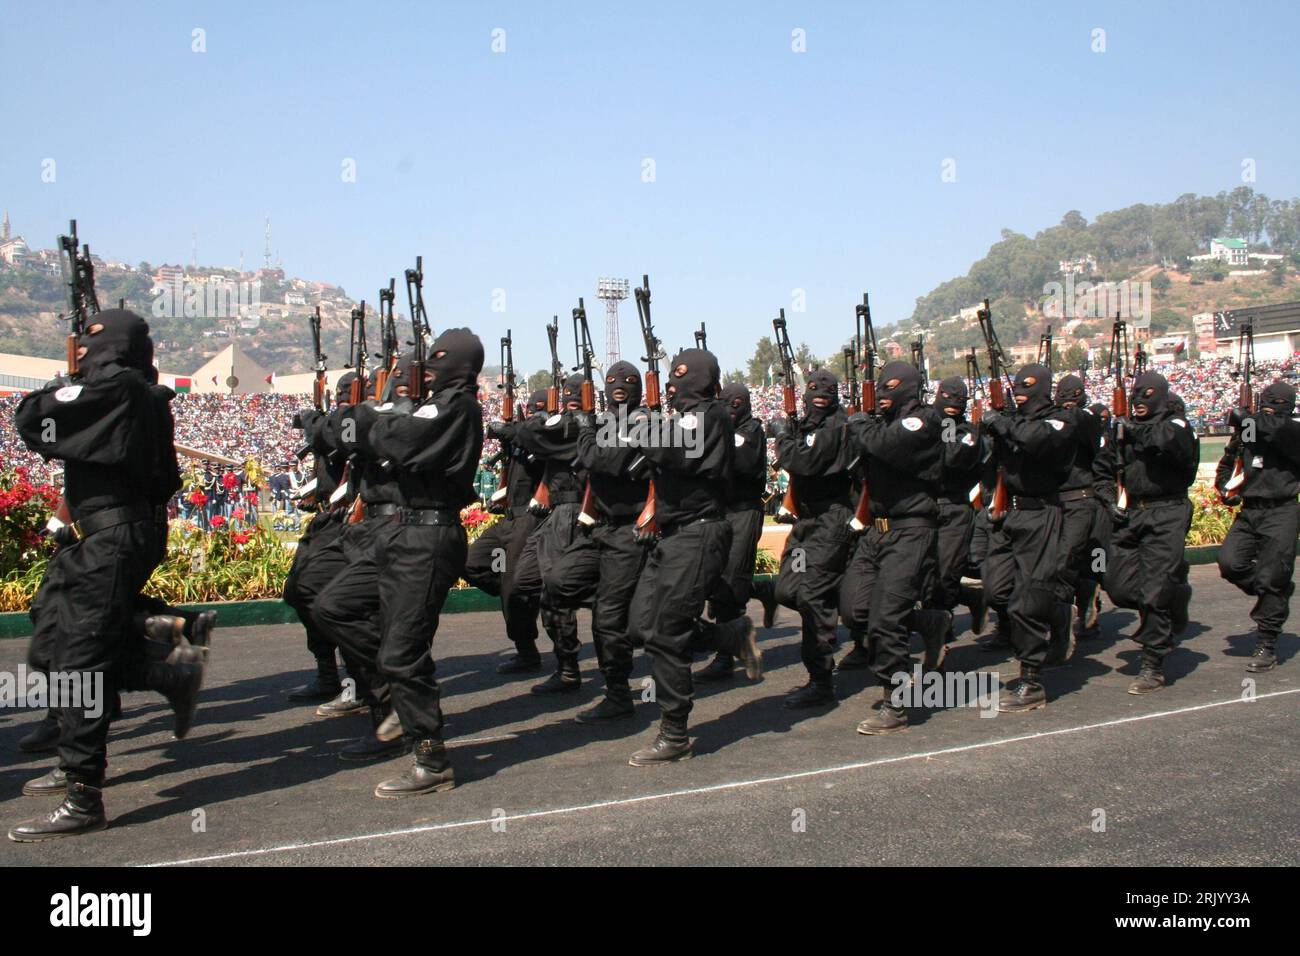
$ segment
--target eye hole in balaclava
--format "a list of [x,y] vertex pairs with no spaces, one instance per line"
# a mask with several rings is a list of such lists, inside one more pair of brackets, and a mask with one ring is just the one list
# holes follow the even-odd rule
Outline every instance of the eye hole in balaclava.
[[916,368],[909,362],[899,360],[886,363],[879,373],[876,387],[877,409],[887,420],[891,420],[908,410],[919,401],[920,387],[920,375]]
[[1036,363],[1031,363],[1021,367],[1014,378],[1012,391],[1018,410],[1028,414],[1040,413],[1052,404],[1051,391],[1052,387],[1050,371],[1043,365]]
[[341,376],[336,384],[335,395],[336,404],[345,404],[349,402],[352,383],[356,380],[356,373],[353,371],[348,371]]
[[561,393],[561,405],[567,408],[571,403],[575,409],[581,405],[581,389],[585,380],[584,376],[575,373],[567,377],[563,383]]
[[610,366],[605,377],[605,397],[607,406],[623,406],[634,408],[640,406],[642,389],[639,371],[631,362],[619,361]]
[[1169,385],[1164,376],[1155,372],[1145,372],[1135,380],[1130,397],[1131,410],[1135,419],[1144,420],[1162,417],[1168,410]]
[[548,393],[546,389],[537,389],[532,392],[529,398],[528,404],[530,412],[534,414],[540,413],[544,414],[546,409]]
[[964,379],[958,376],[954,376],[942,380],[939,385],[935,404],[942,414],[959,418],[964,417],[969,399],[968,387]]

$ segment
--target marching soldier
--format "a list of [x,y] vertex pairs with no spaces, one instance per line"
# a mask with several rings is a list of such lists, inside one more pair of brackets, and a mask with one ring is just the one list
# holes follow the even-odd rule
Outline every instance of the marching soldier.
[[[1218,562],[1221,576],[1256,599],[1250,613],[1256,627],[1256,646],[1247,670],[1253,673],[1266,672],[1277,664],[1276,643],[1289,614],[1289,600],[1294,591],[1293,571],[1300,510],[1296,497],[1300,490],[1300,423],[1295,418],[1296,390],[1288,383],[1279,379],[1262,390],[1258,413],[1236,408],[1229,417],[1235,431],[1216,470],[1216,487],[1226,504],[1241,506],[1220,550]],[[1239,481],[1232,480],[1239,464]]]
[[[1099,580],[1091,571],[1094,561],[1093,546],[1098,537],[1098,509],[1092,475],[1094,458],[1100,449],[1103,437],[1103,424],[1089,408],[1083,379],[1071,373],[1059,379],[1056,390],[1056,404],[1073,419],[1074,449],[1073,464],[1061,488],[1063,561],[1058,603],[1066,606],[1058,607],[1054,625],[1059,634],[1054,646],[1067,657],[1071,649],[1069,639],[1059,635],[1060,628],[1068,625],[1070,605],[1077,608],[1077,635],[1090,638],[1100,635],[1096,609]],[[1063,663],[1065,659],[1049,658],[1049,665]]]
[[[312,504],[314,514],[300,540],[284,588],[284,602],[294,608],[306,631],[308,648],[316,660],[317,673],[314,681],[289,693],[288,699],[295,702],[315,702],[320,704],[316,712],[320,716],[342,716],[360,712],[367,707],[369,693],[355,658],[347,668],[355,686],[345,693],[336,661],[336,648],[313,619],[313,605],[323,589],[346,565],[342,537],[346,516],[352,503],[350,489],[343,483],[346,460],[338,448],[331,447],[324,433],[325,416],[314,408],[299,413],[297,419],[306,439],[303,453],[312,452],[318,461]],[[335,408],[350,405],[351,389],[357,373],[350,371],[340,377],[335,390]],[[345,663],[350,655],[344,651]]]
[[1131,416],[1117,419],[1116,435],[1094,462],[1095,489],[1112,516],[1113,530],[1104,588],[1116,606],[1138,610],[1140,626],[1132,638],[1142,646],[1140,675],[1127,689],[1133,695],[1160,691],[1165,685],[1163,662],[1174,646],[1173,608],[1184,600],[1181,591],[1185,537],[1191,506],[1187,491],[1195,475],[1195,440],[1189,423],[1170,408],[1168,381],[1159,373],[1147,371],[1136,377],[1129,400]]
[[865,629],[872,652],[872,670],[883,689],[881,709],[858,725],[859,734],[876,735],[892,733],[907,727],[907,713],[893,691],[909,680],[912,667],[909,645],[911,626],[923,633],[929,667],[939,667],[942,646],[950,627],[951,615],[947,610],[915,610],[932,586],[936,569],[937,494],[943,466],[942,427],[938,409],[920,403],[920,372],[909,362],[893,361],[881,368],[876,389],[877,415],[857,413],[848,420],[851,441],[865,458],[865,475],[870,497],[872,522],[863,532],[844,590],[845,620],[853,628]]
[[1019,713],[1046,706],[1046,694],[1038,678],[1049,654],[1061,568],[1061,508],[1058,493],[1072,463],[1074,426],[1069,416],[1052,402],[1050,371],[1044,366],[1033,362],[1020,368],[1013,382],[1015,413],[984,412],[981,424],[994,441],[994,457],[1002,472],[1009,497],[1007,514],[991,528],[989,553],[984,565],[984,585],[989,605],[999,608],[999,628],[1008,628],[1020,665],[1020,676],[1008,684],[998,706],[1000,712]]
[[34,792],[66,794],[54,811],[15,827],[7,835],[16,842],[35,842],[103,829],[107,825],[102,796],[110,722],[117,716],[120,689],[152,689],[167,697],[176,714],[175,736],[184,737],[192,723],[203,675],[203,651],[183,644],[140,639],[133,625],[141,589],[164,554],[166,513],[161,505],[181,486],[172,441],[171,390],[158,385],[148,324],[137,314],[119,308],[91,315],[78,351],[78,374],[26,395],[16,411],[16,424],[23,441],[46,460],[57,458],[65,462],[65,501],[74,523],[59,532],[61,546],[50,560],[33,606],[34,636],[28,656],[34,669],[71,675],[86,692],[80,701],[63,701],[59,711],[59,768],[32,783]]
[[373,425],[358,436],[367,454],[395,476],[403,504],[395,519],[377,529],[375,547],[380,603],[381,641],[371,662],[386,680],[408,747],[414,751],[415,760],[406,773],[378,784],[375,797],[397,798],[452,789],[454,776],[443,738],[443,720],[431,646],[446,595],[461,575],[467,554],[467,535],[460,521],[460,509],[475,499],[474,480],[483,444],[482,410],[477,398],[477,377],[483,366],[484,350],[478,337],[467,328],[447,329],[431,342],[424,372],[428,397],[416,404],[411,397],[400,397],[387,408],[379,407]]
[[[971,503],[971,490],[979,484],[984,468],[984,443],[977,427],[965,418],[969,398],[967,382],[960,376],[954,376],[939,382],[934,407],[941,417],[942,463],[937,502],[936,567],[935,586],[930,606],[949,613],[949,629],[945,642],[952,640],[951,613],[962,602],[971,606],[973,625],[980,617],[984,598],[982,589],[962,586],[962,578],[967,568],[974,533],[975,511]],[[933,658],[925,662],[930,669],[941,666],[944,652],[940,647]]]
[[655,518],[661,536],[650,547],[634,594],[629,618],[633,642],[643,643],[651,660],[653,679],[663,718],[653,744],[634,753],[628,761],[633,766],[649,766],[691,758],[693,749],[687,731],[693,691],[691,668],[693,650],[725,651],[743,659],[750,679],[761,677],[761,660],[748,616],[721,625],[701,618],[707,597],[718,589],[730,546],[731,526],[726,522],[723,489],[729,475],[735,440],[728,413],[718,398],[720,372],[716,358],[704,349],[686,349],[674,357],[666,393],[674,414],[670,416],[671,436],[667,443],[648,437],[641,447],[654,466]]
[[[833,657],[840,606],[840,587],[852,544],[849,464],[852,456],[847,442],[846,417],[839,403],[838,380],[832,371],[820,368],[808,374],[804,398],[804,415],[792,426],[780,415],[768,423],[769,432],[776,439],[777,465],[789,473],[794,487],[798,518],[788,535],[775,588],[775,601],[798,612],[801,620],[801,655],[809,681],[786,696],[784,705],[796,709],[834,703]],[[762,590],[758,591],[766,606],[772,599]]]
[[[719,623],[732,622],[743,615],[750,596],[757,550],[763,527],[763,500],[768,469],[766,440],[761,422],[753,417],[749,390],[743,383],[730,383],[722,388],[720,398],[730,417],[734,433],[734,449],[731,474],[726,491],[726,516],[732,530],[732,541],[720,587],[711,598],[712,618]],[[734,672],[734,656],[720,651],[710,663],[694,673],[694,680],[705,682],[731,679]]]
[[[464,571],[465,581],[486,593],[500,596],[507,636],[515,646],[517,653],[497,667],[497,672],[504,675],[535,673],[541,670],[541,659],[536,645],[539,596],[522,593],[516,584],[516,568],[527,540],[542,520],[528,508],[543,475],[544,462],[521,449],[514,441],[515,430],[523,426],[521,422],[490,422],[487,427],[490,434],[502,443],[502,452],[506,457],[506,495],[501,519],[486,530],[470,545]],[[527,418],[542,421],[546,416],[546,389],[534,390],[529,399]]]

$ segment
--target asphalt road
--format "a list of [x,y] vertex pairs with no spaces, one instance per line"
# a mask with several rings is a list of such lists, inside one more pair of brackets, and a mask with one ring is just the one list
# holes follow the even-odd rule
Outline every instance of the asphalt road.
[[[598,696],[599,684],[584,620],[583,691],[558,701],[531,696],[528,679],[505,682],[493,672],[507,651],[498,614],[448,615],[435,641],[458,785],[454,791],[397,801],[374,799],[373,784],[400,771],[405,759],[361,766],[339,762],[334,751],[369,727],[365,717],[322,719],[284,699],[287,691],[310,677],[303,637],[296,625],[218,630],[197,725],[185,741],[173,741],[166,702],[147,694],[129,694],[110,741],[107,832],[35,846],[0,840],[0,865],[231,864],[890,864],[1297,864],[1300,855],[1300,666],[1295,635],[1283,636],[1284,666],[1255,680],[1253,701],[1243,699],[1244,664],[1251,650],[1247,600],[1208,567],[1197,567],[1191,631],[1167,665],[1171,683],[1165,691],[1142,699],[1124,693],[1137,661],[1136,645],[1122,637],[1134,615],[1112,610],[1103,615],[1104,637],[1089,644],[1069,667],[1047,673],[1050,706],[1028,715],[983,717],[973,708],[914,710],[912,727],[888,738],[867,738],[854,731],[879,693],[861,672],[840,676],[838,707],[794,713],[781,706],[781,695],[803,680],[793,613],[785,611],[763,639],[768,670],[763,682],[700,687],[692,722],[696,759],[660,768],[632,769],[625,758],[652,735],[657,705],[639,702],[634,720],[596,730],[575,723],[572,716]],[[20,795],[21,785],[53,762],[18,752],[16,742],[38,716],[33,712],[0,711],[0,822],[8,827],[53,803]],[[1014,671],[1005,655],[981,651],[966,632],[950,655],[949,669]],[[0,670],[13,670],[25,658],[26,640],[0,641]],[[649,672],[638,654],[635,682]]]

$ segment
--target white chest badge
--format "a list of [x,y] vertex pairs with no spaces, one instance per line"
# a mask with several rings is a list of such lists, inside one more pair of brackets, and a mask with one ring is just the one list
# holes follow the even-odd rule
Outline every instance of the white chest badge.
[[385,413],[390,412],[393,408],[393,403],[389,402],[385,402],[374,407],[377,413]]
[[54,396],[57,401],[64,402],[70,402],[78,398],[83,389],[83,385],[70,385],[59,388],[56,392]]
[[425,419],[433,419],[437,417],[439,413],[438,406],[433,403],[429,403],[420,407],[413,413],[413,417]]
[[1262,456],[1255,456],[1252,461],[1252,468],[1258,469],[1262,469],[1264,466],[1264,461]]
[[1172,423],[1181,427],[1186,428],[1187,426],[1186,422],[1181,419],[1177,418],[1171,419]]
[[808,447],[813,447],[816,437],[816,433],[809,433],[805,438],[805,445]]
[[975,442],[973,434],[968,432],[964,434],[961,440],[963,444],[974,447]]
[[743,435],[739,434],[734,434],[734,443],[735,447],[739,448],[745,444],[745,440]]
[[901,420],[902,427],[909,431],[914,432],[919,430],[923,427],[923,423],[921,419],[914,417],[909,417]]
[[545,426],[549,428],[555,427],[560,423],[562,416],[558,413],[550,416],[546,419]]
[[680,427],[685,430],[692,431],[697,427],[697,419],[694,413],[686,413],[681,416],[680,421]]
[[1064,423],[1055,419],[1047,419],[1047,423],[1055,430],[1059,432],[1064,428]]

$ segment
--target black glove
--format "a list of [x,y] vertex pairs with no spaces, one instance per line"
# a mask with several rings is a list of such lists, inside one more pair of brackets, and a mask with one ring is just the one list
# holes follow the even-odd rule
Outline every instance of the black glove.
[[579,410],[571,413],[575,422],[579,428],[587,428],[592,427],[593,422],[591,414],[584,411]]
[[864,412],[860,411],[848,417],[847,422],[851,424],[856,423],[866,422],[871,420],[871,416]]
[[999,436],[1005,435],[1010,426],[1010,420],[1002,413],[992,408],[982,413],[981,424],[989,433]]
[[1240,407],[1236,407],[1231,410],[1228,417],[1228,423],[1229,427],[1235,430],[1239,430],[1242,426],[1246,418],[1250,418],[1253,414],[1250,410]]
[[513,433],[514,423],[498,421],[493,421],[488,423],[487,428],[488,435],[499,440],[509,438]]
[[773,439],[778,439],[788,431],[790,426],[787,420],[781,416],[768,421],[766,425],[767,436]]
[[1128,513],[1126,509],[1122,509],[1116,504],[1112,503],[1107,505],[1107,508],[1113,521],[1117,524],[1123,524],[1127,522],[1128,517]]

